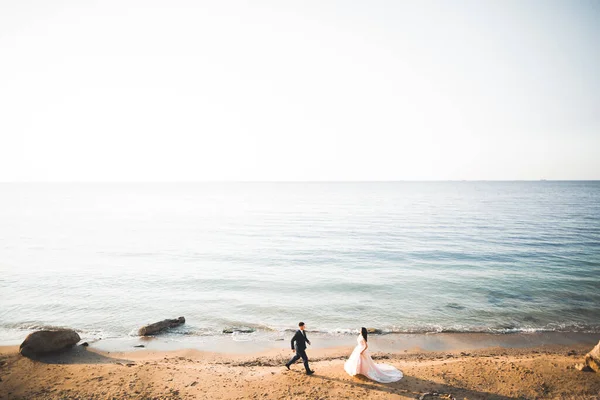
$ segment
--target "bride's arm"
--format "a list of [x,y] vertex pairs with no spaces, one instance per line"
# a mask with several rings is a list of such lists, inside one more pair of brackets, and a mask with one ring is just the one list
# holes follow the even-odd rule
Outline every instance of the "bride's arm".
[[366,342],[364,342],[364,349],[360,352],[361,356],[368,348],[368,343]]

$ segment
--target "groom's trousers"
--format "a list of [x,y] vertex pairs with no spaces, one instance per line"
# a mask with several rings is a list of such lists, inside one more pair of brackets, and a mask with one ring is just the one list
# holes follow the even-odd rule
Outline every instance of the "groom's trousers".
[[286,365],[290,366],[300,359],[301,358],[302,358],[304,366],[307,372],[311,371],[310,370],[308,362],[309,362],[308,358],[306,354],[305,349],[296,349],[296,353],[292,359]]

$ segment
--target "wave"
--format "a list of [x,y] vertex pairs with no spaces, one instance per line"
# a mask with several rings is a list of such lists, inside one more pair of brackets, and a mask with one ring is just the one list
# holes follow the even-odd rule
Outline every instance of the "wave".
[[[400,326],[376,328],[371,328],[376,335],[399,334],[428,334],[451,333],[483,333],[498,334],[554,332],[573,333],[600,333],[600,325],[593,325],[569,323],[551,323],[543,326],[518,325],[472,326],[455,325],[449,326],[440,325]],[[295,332],[296,328],[280,328],[258,323],[242,323],[219,328],[205,328],[187,324],[166,331],[164,335],[171,337],[182,336],[192,337],[221,336],[243,337],[263,335],[278,337]],[[128,332],[115,332],[99,329],[79,329],[65,326],[26,322],[24,323],[0,323],[0,329],[7,331],[30,332],[40,330],[48,330],[69,328],[73,329],[82,336],[101,338],[116,338],[125,336],[136,337],[138,328],[133,329]],[[307,333],[329,336],[346,336],[358,334],[359,330],[355,328],[335,327],[337,328],[325,328],[307,329]]]
[[[369,328],[373,330],[372,334],[378,335],[399,334],[428,334],[451,333],[479,333],[498,334],[554,332],[573,333],[600,333],[600,325],[564,324],[549,324],[544,326],[535,327],[531,326],[522,326],[502,325],[490,327],[443,326],[425,326],[403,327]],[[241,337],[261,335],[266,335],[278,337],[295,332],[296,328],[277,328],[260,324],[245,324],[234,328],[193,330],[182,332],[173,331],[172,334],[181,334],[189,336],[212,336],[229,335],[233,337]],[[328,336],[349,336],[358,334],[359,330],[355,328],[318,328],[314,329],[307,329],[307,333]]]
[[[397,328],[379,329],[375,335],[407,335],[411,336],[428,335],[459,334],[501,335],[530,335],[561,332],[567,334],[600,334],[600,326],[558,325],[543,327],[481,327],[469,328],[457,327]],[[282,341],[290,338],[293,333],[294,329],[275,330],[271,328],[266,330],[260,329],[249,331],[235,331],[231,333],[224,333],[223,330],[209,329],[188,328],[188,329],[174,329],[166,332],[156,337],[157,340],[166,340],[170,342],[179,343],[183,346],[187,343],[203,342],[226,338],[235,342],[265,342]],[[20,343],[28,334],[36,330],[43,329],[58,328],[54,326],[49,326],[31,325],[18,328],[20,329],[0,327],[0,344],[13,345]],[[77,330],[82,340],[91,343],[108,340],[139,340],[138,335],[130,335],[125,332],[119,334],[112,332]],[[358,335],[358,330],[354,329],[335,328],[333,329],[320,329],[306,330],[310,335],[323,338],[350,338]]]

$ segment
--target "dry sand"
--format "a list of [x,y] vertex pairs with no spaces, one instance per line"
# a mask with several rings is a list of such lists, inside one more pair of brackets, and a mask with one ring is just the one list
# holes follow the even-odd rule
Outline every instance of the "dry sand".
[[107,353],[79,346],[64,354],[35,361],[19,356],[17,347],[0,347],[0,398],[5,399],[286,399],[291,398],[316,399],[414,399],[427,392],[451,393],[456,399],[531,399],[548,398],[571,399],[600,399],[600,374],[578,371],[572,367],[590,350],[589,345],[573,345],[518,349],[496,348],[465,352],[423,352],[417,350],[399,353],[374,353],[375,361],[393,364],[404,372],[405,377],[397,383],[381,384],[359,377],[350,377],[343,371],[343,364],[351,348],[308,351],[312,368],[317,372],[312,376],[305,376],[301,362],[293,366],[289,372],[282,365],[293,354],[289,351],[275,350],[255,355],[226,355],[190,350],[159,352],[146,350],[127,353]]

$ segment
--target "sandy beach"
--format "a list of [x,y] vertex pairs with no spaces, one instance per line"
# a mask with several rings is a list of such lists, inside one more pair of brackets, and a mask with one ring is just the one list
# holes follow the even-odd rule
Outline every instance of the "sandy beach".
[[252,354],[228,354],[191,350],[165,351],[142,350],[133,352],[109,352],[78,346],[63,354],[45,357],[35,361],[19,356],[17,346],[0,347],[0,399],[278,399],[297,398],[322,399],[415,399],[428,392],[451,395],[457,399],[531,399],[548,398],[571,399],[600,399],[600,374],[579,371],[574,367],[590,349],[589,343],[518,348],[497,347],[465,351],[424,351],[417,349],[394,352],[373,352],[375,361],[392,364],[402,370],[405,376],[401,381],[391,384],[379,384],[360,377],[350,377],[343,371],[343,364],[351,349],[344,347],[309,350],[312,368],[317,372],[312,376],[305,376],[300,363],[293,366],[290,372],[282,366],[292,354],[290,350],[278,349]]

